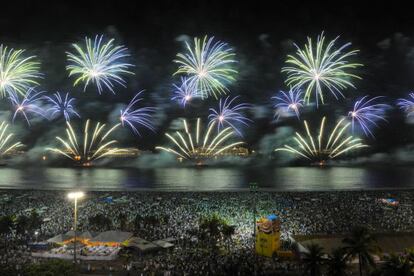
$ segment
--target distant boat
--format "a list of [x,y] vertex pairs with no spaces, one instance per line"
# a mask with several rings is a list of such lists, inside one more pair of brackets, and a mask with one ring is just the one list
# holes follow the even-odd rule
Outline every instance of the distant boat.
[[324,160],[320,160],[322,161],[319,161],[311,163],[311,166],[316,166],[323,167],[327,166],[327,162]]
[[208,165],[201,161],[198,162],[194,164],[196,165],[194,166],[199,167],[207,167]]
[[79,162],[78,162],[73,165],[76,167],[89,168],[93,167],[92,163],[90,162],[83,163]]

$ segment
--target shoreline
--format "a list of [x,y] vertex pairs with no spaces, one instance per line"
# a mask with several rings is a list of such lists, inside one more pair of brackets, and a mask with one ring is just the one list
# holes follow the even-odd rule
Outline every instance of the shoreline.
[[[52,187],[40,187],[32,188],[0,186],[0,192],[5,191],[57,191],[55,192],[64,191],[80,190],[90,192],[133,192],[140,193],[138,192],[153,193],[227,193],[225,192],[240,193],[251,192],[249,188],[238,188],[230,189],[226,188],[220,189],[181,189],[149,188],[137,188],[109,189],[105,188],[101,189],[96,189],[96,187],[87,188],[83,187],[64,188]],[[330,189],[288,189],[266,188],[257,187],[257,192],[282,193],[306,193],[319,192],[323,193],[328,192],[334,193],[335,192],[372,192],[379,191],[377,192],[396,191],[414,191],[414,187],[391,187],[369,188],[352,188]]]

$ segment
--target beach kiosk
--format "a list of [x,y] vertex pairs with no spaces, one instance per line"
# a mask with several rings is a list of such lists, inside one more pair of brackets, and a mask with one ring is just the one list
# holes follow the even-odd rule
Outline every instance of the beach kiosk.
[[278,217],[274,214],[265,217],[261,217],[256,223],[256,246],[255,244],[256,253],[260,255],[270,257],[279,250],[280,246],[280,221]]

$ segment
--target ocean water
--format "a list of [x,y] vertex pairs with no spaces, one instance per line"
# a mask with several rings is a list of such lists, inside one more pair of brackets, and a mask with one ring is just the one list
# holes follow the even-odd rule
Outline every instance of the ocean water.
[[0,188],[5,189],[68,189],[101,190],[156,190],[199,191],[238,190],[249,189],[249,183],[256,182],[261,189],[269,189],[281,191],[294,190],[324,190],[397,189],[414,188],[414,168],[408,167],[385,167],[365,168],[343,167],[292,167],[252,169],[246,168],[213,168],[213,167],[137,169],[87,168],[37,168],[27,169],[3,167],[0,170]]

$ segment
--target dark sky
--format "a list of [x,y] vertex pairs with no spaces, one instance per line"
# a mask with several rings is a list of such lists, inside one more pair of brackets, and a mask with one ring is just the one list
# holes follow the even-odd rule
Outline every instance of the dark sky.
[[267,33],[281,37],[317,33],[323,30],[344,35],[365,44],[375,43],[380,39],[396,32],[412,32],[413,18],[409,4],[383,4],[379,3],[364,5],[351,1],[320,3],[313,1],[237,1],[104,1],[82,1],[78,3],[74,1],[23,1],[8,1],[2,4],[2,36],[7,36],[13,39],[65,41],[81,33],[100,32],[110,25],[116,26],[120,33],[129,39],[150,47],[152,43],[161,43],[182,33],[194,35],[210,33],[233,40],[242,40],[261,33]]
[[[131,1],[65,1],[19,1],[2,2],[0,21],[0,43],[27,50],[41,59],[45,79],[41,83],[41,87],[48,91],[69,90],[77,96],[81,113],[93,119],[110,120],[107,115],[117,108],[116,103],[127,103],[133,93],[146,88],[147,103],[163,108],[157,123],[158,134],[145,133],[144,137],[138,139],[139,146],[150,149],[156,144],[165,142],[162,134],[177,117],[184,116],[190,118],[207,116],[208,107],[216,102],[208,102],[184,111],[169,101],[175,66],[172,62],[176,53],[182,50],[183,45],[175,40],[181,35],[194,36],[213,35],[219,39],[228,42],[236,51],[239,62],[239,79],[231,89],[233,95],[239,94],[244,101],[269,109],[271,96],[280,89],[285,89],[280,70],[287,54],[294,52],[292,41],[303,46],[307,36],[315,37],[323,31],[330,40],[340,35],[339,43],[352,42],[352,47],[361,50],[357,60],[365,65],[359,73],[364,79],[355,83],[358,89],[350,91],[348,98],[335,103],[331,98],[332,105],[304,114],[305,118],[318,121],[321,116],[335,112],[343,114],[357,97],[365,94],[386,96],[390,104],[394,104],[396,98],[406,96],[409,91],[414,89],[414,21],[411,8],[408,4],[374,3],[363,6],[358,2],[347,1],[322,3],[311,1]],[[129,48],[135,68],[135,76],[128,79],[128,89],[122,89],[114,96],[107,94],[99,97],[94,91],[81,92],[81,88],[73,88],[65,70],[65,53],[70,47],[70,43],[81,41],[85,35],[90,36],[101,34],[114,38]],[[375,145],[370,153],[389,153],[413,144],[412,127],[398,110],[391,110],[389,116],[390,122],[377,131],[377,139],[369,142]],[[246,132],[246,139],[253,148],[261,148],[264,136],[274,134],[278,127],[285,125],[301,127],[299,122],[289,121],[275,126],[271,113],[266,117],[257,116],[255,125]],[[30,131],[22,132],[24,142],[34,148],[50,142],[46,137],[53,136],[50,124],[38,123]],[[133,136],[123,142],[134,146],[137,139]],[[6,110],[8,105],[2,100],[0,108]]]

